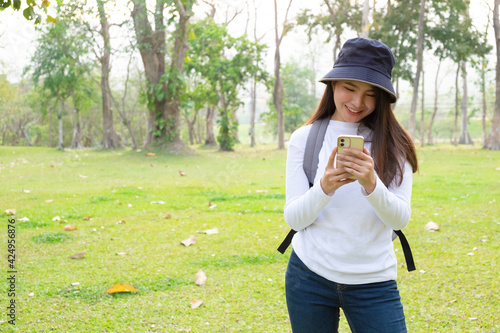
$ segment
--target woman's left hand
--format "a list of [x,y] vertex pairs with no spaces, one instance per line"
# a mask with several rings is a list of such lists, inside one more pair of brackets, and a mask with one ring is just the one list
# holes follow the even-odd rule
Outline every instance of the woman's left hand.
[[345,170],[357,178],[358,182],[364,187],[365,191],[369,194],[373,192],[376,186],[376,177],[374,171],[374,162],[369,151],[365,146],[362,152],[358,150],[346,148],[343,154],[337,154],[337,162],[345,168]]

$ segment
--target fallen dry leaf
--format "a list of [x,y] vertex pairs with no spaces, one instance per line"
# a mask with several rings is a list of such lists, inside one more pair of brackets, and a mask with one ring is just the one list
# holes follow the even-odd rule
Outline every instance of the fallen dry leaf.
[[214,204],[210,201],[209,200],[208,206],[211,210],[212,209],[216,207],[216,204]]
[[202,286],[207,282],[207,278],[204,272],[201,269],[196,273],[194,281],[196,285]]
[[25,217],[18,219],[18,221],[26,222],[29,221],[29,218]]
[[84,179],[88,178],[88,176],[79,174],[79,177]]
[[167,214],[164,218],[165,219],[171,219],[172,218],[171,214]]
[[154,153],[147,153],[146,156],[151,157],[157,155]]
[[4,211],[4,214],[9,215],[16,215],[16,209],[8,209]]
[[151,167],[156,167],[156,165],[154,164],[150,164]]
[[116,293],[133,292],[138,292],[138,290],[129,284],[127,283],[118,283],[114,285],[109,289],[107,291],[108,294]]
[[23,192],[25,193],[29,193],[32,191],[25,189],[23,189]]
[[199,233],[210,235],[214,234],[218,234],[219,232],[218,228],[212,228],[214,229],[209,229],[202,231],[196,231]]
[[189,238],[182,241],[181,240],[181,244],[185,245],[187,247],[191,245],[196,244],[196,240],[194,236],[192,234]]
[[32,292],[28,294],[29,297],[33,297],[34,296],[34,292]]
[[257,190],[254,192],[259,193],[268,193],[268,190]]
[[78,282],[71,283],[71,286],[76,287],[76,286],[80,286],[80,283],[79,282]]
[[122,255],[122,256],[127,254],[127,252],[120,252],[116,254],[118,255]]
[[116,224],[126,224],[126,221],[122,220],[118,220],[120,221],[116,222]]
[[75,254],[69,257],[72,259],[82,259],[85,255],[87,251],[83,251],[85,252],[82,252]]
[[430,221],[432,222],[428,222],[424,228],[424,231],[429,231],[431,232],[438,231],[440,230],[438,225],[434,222]]
[[60,221],[61,220],[60,216],[56,216],[52,218],[52,221]]
[[182,176],[186,176],[186,175],[183,171],[179,170],[179,175]]
[[82,219],[86,220],[92,220],[92,217],[91,216],[87,216]]
[[48,199],[50,200],[47,200],[44,202],[48,203],[52,203],[53,201],[53,199]]
[[63,229],[63,230],[68,231],[72,231],[76,230],[76,227],[72,225],[66,225]]
[[203,304],[203,302],[204,301],[195,299],[190,302],[191,306],[192,309],[196,309],[197,308]]

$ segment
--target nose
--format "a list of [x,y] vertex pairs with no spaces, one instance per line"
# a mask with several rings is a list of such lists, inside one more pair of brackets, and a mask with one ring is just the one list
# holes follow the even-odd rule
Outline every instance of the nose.
[[354,107],[361,107],[364,103],[364,95],[360,93],[356,93],[353,95],[352,102]]

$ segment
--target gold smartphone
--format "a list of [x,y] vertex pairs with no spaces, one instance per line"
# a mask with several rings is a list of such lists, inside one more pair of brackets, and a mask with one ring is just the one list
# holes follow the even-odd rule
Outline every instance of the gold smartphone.
[[[338,153],[344,153],[344,149],[347,148],[356,149],[360,151],[363,151],[364,145],[364,139],[362,136],[354,135],[340,135],[337,140]],[[354,175],[348,178],[351,179],[357,179]]]

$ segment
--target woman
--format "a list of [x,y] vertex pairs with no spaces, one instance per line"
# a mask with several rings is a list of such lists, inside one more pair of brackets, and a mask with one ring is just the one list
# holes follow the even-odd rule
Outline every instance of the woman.
[[[397,264],[392,241],[392,230],[400,230],[409,223],[412,182],[412,173],[417,171],[417,158],[412,140],[395,118],[390,105],[397,100],[391,81],[394,58],[389,48],[379,41],[356,37],[345,43],[331,71],[319,81],[327,85],[319,107],[307,123],[292,134],[287,155],[285,222],[297,232],[292,241],[293,247],[286,274],[286,297],[293,333],[337,332],[339,323],[339,309],[342,308],[352,332],[406,332],[405,318],[396,282]],[[318,172],[311,188],[303,169],[303,162],[306,140],[313,122],[326,117],[331,118],[319,156]],[[346,149],[344,154],[337,154],[337,136],[347,134],[365,137],[365,146],[362,152]]]

